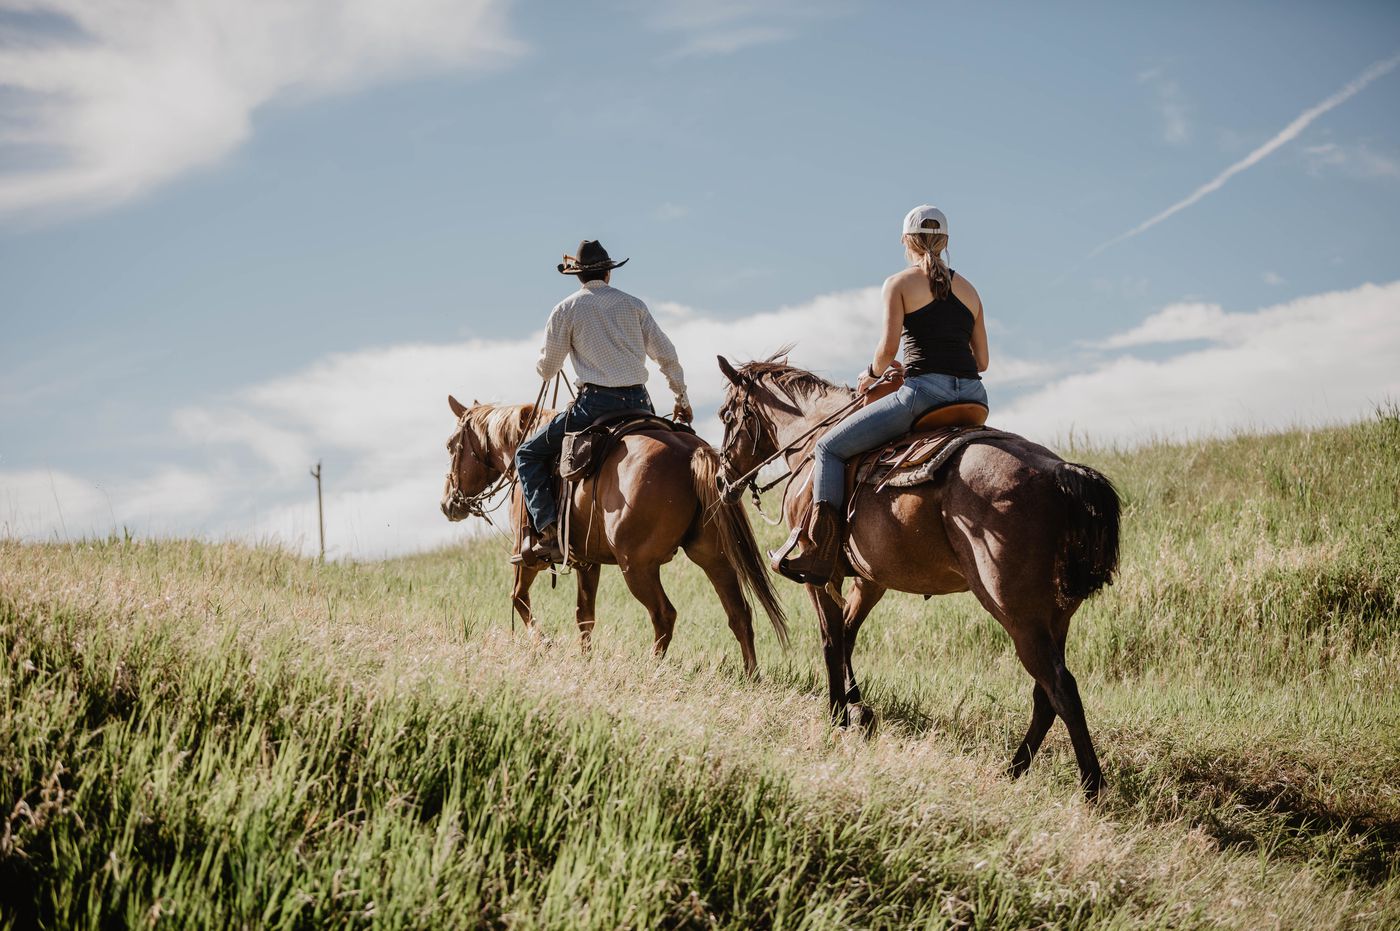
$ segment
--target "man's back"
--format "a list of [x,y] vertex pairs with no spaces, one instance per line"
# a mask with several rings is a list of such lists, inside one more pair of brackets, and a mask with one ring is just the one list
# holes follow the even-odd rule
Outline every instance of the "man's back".
[[678,399],[685,399],[683,375],[674,346],[657,325],[643,301],[600,280],[584,282],[581,288],[556,305],[547,324],[545,344],[536,369],[542,378],[549,378],[559,371],[566,356],[570,357],[579,383],[610,387],[641,385],[647,380],[645,360],[649,356],[656,361]]

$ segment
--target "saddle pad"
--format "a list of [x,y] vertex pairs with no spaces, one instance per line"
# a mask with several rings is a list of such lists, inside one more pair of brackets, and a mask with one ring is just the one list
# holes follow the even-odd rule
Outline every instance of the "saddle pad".
[[940,469],[954,453],[969,443],[1013,436],[1009,433],[983,426],[945,428],[929,433],[914,434],[863,455],[856,469],[855,482],[879,486],[910,487],[933,481]]

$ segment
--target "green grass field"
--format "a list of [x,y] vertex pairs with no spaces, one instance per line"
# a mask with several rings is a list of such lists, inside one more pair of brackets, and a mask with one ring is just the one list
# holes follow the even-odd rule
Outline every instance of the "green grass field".
[[612,568],[605,571],[593,654],[580,656],[573,631],[571,578],[535,591],[550,643],[511,633],[504,552],[495,540],[384,563],[322,565],[275,550],[183,541],[0,545],[0,919],[3,927],[802,928],[853,927],[1397,928],[1400,920],[1400,414],[1394,408],[1352,427],[1124,451],[1074,451],[1117,481],[1125,501],[1122,575],[1077,614],[1068,645],[1110,788],[1097,807],[1082,801],[1064,727],[1057,725],[1027,778],[1012,783],[1001,773],[1029,718],[1031,685],[1001,628],[968,597],[888,596],[862,631],[856,666],[882,727],[870,740],[829,727],[815,622],[798,587],[780,581],[795,635],[789,652],[759,623],[760,682],[741,678],[738,649],[700,572],[680,557],[664,574],[681,615],[669,658],[650,659],[650,625]]

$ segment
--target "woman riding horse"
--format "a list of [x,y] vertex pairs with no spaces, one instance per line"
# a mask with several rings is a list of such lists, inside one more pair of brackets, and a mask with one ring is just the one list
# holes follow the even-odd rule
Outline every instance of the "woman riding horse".
[[936,207],[925,205],[912,209],[904,219],[902,241],[912,266],[888,278],[884,284],[885,325],[871,364],[859,377],[858,390],[863,391],[890,367],[901,368],[895,357],[903,336],[903,386],[836,424],[818,443],[815,450],[814,505],[807,529],[811,544],[782,561],[787,574],[823,586],[839,574],[846,460],[905,434],[925,411],[951,403],[971,402],[987,406],[987,395],[979,374],[988,368],[988,342],[980,298],[972,284],[949,268],[941,256],[948,246],[947,216]]

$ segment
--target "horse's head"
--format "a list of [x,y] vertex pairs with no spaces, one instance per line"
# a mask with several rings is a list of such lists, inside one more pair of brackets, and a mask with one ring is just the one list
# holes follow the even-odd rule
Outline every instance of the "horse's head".
[[450,521],[459,521],[470,515],[473,499],[482,494],[502,473],[497,458],[491,455],[482,425],[483,418],[474,415],[484,406],[474,402],[472,407],[466,407],[449,394],[448,405],[458,422],[446,445],[451,459],[440,509]]
[[722,356],[718,356],[718,365],[729,382],[719,414],[724,431],[721,455],[725,479],[730,481],[749,472],[763,460],[777,451],[777,444],[771,423],[761,412],[753,396],[761,389],[756,379],[744,371],[745,365],[737,369]]

